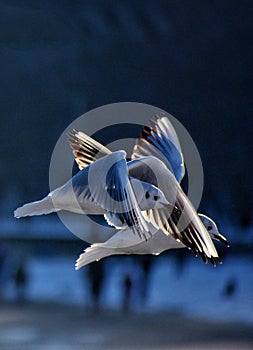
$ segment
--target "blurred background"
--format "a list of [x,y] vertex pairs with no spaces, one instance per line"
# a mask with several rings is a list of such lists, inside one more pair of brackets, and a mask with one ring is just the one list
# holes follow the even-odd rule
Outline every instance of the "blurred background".
[[[0,213],[0,306],[1,318],[0,349],[55,349],[140,348],[147,349],[188,348],[224,348],[225,344],[236,349],[253,347],[253,240],[252,131],[252,5],[251,1],[141,1],[41,1],[2,0],[0,4],[0,66],[1,78],[0,101],[1,162],[0,185],[1,198]],[[105,104],[124,101],[141,102],[159,107],[175,116],[187,129],[196,143],[202,159],[205,177],[204,192],[200,210],[213,217],[232,246],[228,249],[217,246],[225,264],[214,269],[195,258],[186,250],[164,253],[157,257],[111,257],[75,273],[74,261],[87,245],[71,234],[55,215],[17,220],[13,219],[13,210],[24,203],[41,198],[48,193],[48,172],[51,155],[57,139],[68,125],[83,113]]]

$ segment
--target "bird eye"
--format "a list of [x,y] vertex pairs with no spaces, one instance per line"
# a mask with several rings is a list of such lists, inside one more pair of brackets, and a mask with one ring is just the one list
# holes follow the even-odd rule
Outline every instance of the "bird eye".
[[148,199],[150,196],[149,192],[146,192],[145,194],[145,198]]
[[154,195],[154,200],[157,201],[160,197],[158,195]]
[[212,228],[213,227],[209,225],[208,227],[207,225],[207,229],[209,232]]

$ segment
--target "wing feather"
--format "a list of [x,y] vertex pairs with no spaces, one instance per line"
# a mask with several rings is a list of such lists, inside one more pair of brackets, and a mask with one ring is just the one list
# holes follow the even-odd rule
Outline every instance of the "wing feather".
[[151,155],[163,161],[166,166],[172,171],[180,183],[185,173],[184,161],[180,143],[174,128],[164,113],[162,113],[154,117],[151,121],[149,126],[145,126],[142,132],[140,139],[137,140],[133,150],[132,159],[136,159],[147,156]]
[[[187,197],[184,193],[177,180],[170,170],[166,167],[162,161],[154,157],[147,157],[138,162],[134,161],[129,163],[129,172],[132,177],[132,167],[135,174],[138,174],[138,167],[143,181],[146,181],[142,167],[153,169],[159,189],[163,192],[165,196],[170,202],[174,204],[174,209],[170,206],[165,206],[161,208],[150,209],[146,211],[144,215],[147,216],[151,224],[161,230],[167,235],[170,235],[177,240],[181,242],[187,247],[196,255],[200,255],[205,262],[210,261],[213,265],[220,261],[217,251],[207,231],[195,210]],[[146,176],[150,177],[150,173]]]
[[68,133],[68,139],[74,155],[76,163],[77,163],[80,170],[89,165],[93,163],[94,161],[112,153],[110,150],[86,134],[80,131],[74,129]]
[[89,166],[89,173],[88,178],[90,195],[96,203],[109,213],[105,213],[106,220],[117,227],[119,222],[121,222],[123,226],[128,225],[134,233],[146,239],[146,235],[149,231],[148,224],[144,218],[138,205],[131,183],[129,179],[128,168],[126,160],[126,153],[123,151],[117,151],[106,156],[96,161],[96,162]]

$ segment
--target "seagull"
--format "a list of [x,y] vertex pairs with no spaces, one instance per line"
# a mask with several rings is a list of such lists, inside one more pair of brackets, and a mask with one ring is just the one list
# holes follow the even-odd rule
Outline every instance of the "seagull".
[[[162,114],[153,119],[150,126],[145,126],[140,139],[136,141],[132,156],[132,161],[128,162],[129,175],[157,186],[157,178],[152,169],[156,169],[156,175],[159,174],[159,188],[164,194],[167,200],[173,198],[173,207],[166,205],[159,208],[151,208],[142,213],[149,224],[149,230],[151,237],[146,241],[140,240],[140,237],[131,235],[129,229],[123,229],[117,232],[106,242],[93,244],[84,251],[76,262],[75,268],[78,269],[91,262],[114,254],[153,254],[157,255],[168,249],[187,247],[196,255],[200,255],[205,262],[210,261],[214,266],[221,261],[211,239],[217,240],[228,246],[226,238],[220,234],[214,221],[205,215],[196,213],[189,200],[180,187],[180,183],[185,173],[184,160],[177,134],[166,116]],[[74,130],[68,134],[73,153],[80,170],[90,165],[95,161],[111,153],[111,151],[81,131]]]
[[64,185],[54,190],[41,200],[29,203],[17,208],[14,212],[14,217],[18,218],[28,216],[40,215],[65,210],[81,214],[91,214],[104,215],[108,224],[119,229],[123,229],[130,227],[133,232],[146,240],[148,235],[151,235],[147,221],[144,217],[143,213],[147,210],[152,209],[158,209],[164,206],[173,208],[172,204],[166,199],[162,191],[155,186],[149,183],[135,178],[129,177],[129,164],[126,160],[126,151],[116,151],[103,157],[83,168]]
[[[125,151],[112,152],[88,136],[81,132],[73,130],[69,135],[70,143],[80,171],[64,185],[51,192],[42,200],[26,204],[15,211],[13,216],[18,217],[46,214],[61,210],[66,210],[78,213],[104,215],[108,224],[120,230],[108,241],[104,242],[103,251],[109,247],[111,254],[129,254],[129,246],[131,253],[143,254],[150,253],[158,254],[165,249],[187,246],[196,256],[200,255],[205,262],[209,261],[214,265],[221,261],[211,238],[222,240],[217,228],[213,235],[208,234],[207,223],[210,227],[210,218],[198,216],[195,210],[181,188],[179,184],[185,172],[183,158],[179,142],[175,131],[168,119],[163,116],[159,116],[151,122],[151,126],[146,126],[140,139],[136,142],[131,161],[127,163]],[[77,261],[76,269],[86,264],[85,260],[88,256],[88,250]],[[134,238],[128,239],[127,229],[136,234]],[[94,244],[89,251],[94,251]],[[161,243],[165,238],[167,243]],[[137,237],[141,241],[136,241]]]
[[[167,250],[172,249],[185,248],[184,244],[176,240],[171,236],[164,235],[164,233],[160,230],[157,231],[146,241],[141,240],[138,236],[134,236],[130,229],[124,229],[116,232],[110,239],[102,243],[95,243],[85,249],[84,253],[82,253],[76,261],[75,268],[77,270],[90,263],[112,255],[133,254],[142,255],[147,254],[158,255]],[[198,214],[212,239],[219,241],[228,247],[228,243],[225,237],[219,233],[217,226],[213,220],[203,214]]]

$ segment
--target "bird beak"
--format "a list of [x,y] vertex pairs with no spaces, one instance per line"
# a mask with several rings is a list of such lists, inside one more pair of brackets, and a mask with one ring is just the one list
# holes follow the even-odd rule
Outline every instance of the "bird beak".
[[169,202],[164,198],[165,199],[161,199],[163,200],[158,202],[155,204],[155,209],[159,209],[163,208],[167,206],[171,206],[171,203]]
[[219,234],[220,240],[220,241],[226,245],[228,247],[230,247],[230,245],[226,238],[226,237],[221,234]]
[[230,247],[230,245],[227,240],[226,237],[219,233],[220,234],[213,234],[213,236],[214,238],[222,243],[228,247]]
[[164,204],[160,202],[157,202],[154,207],[154,209],[160,209],[164,207]]

